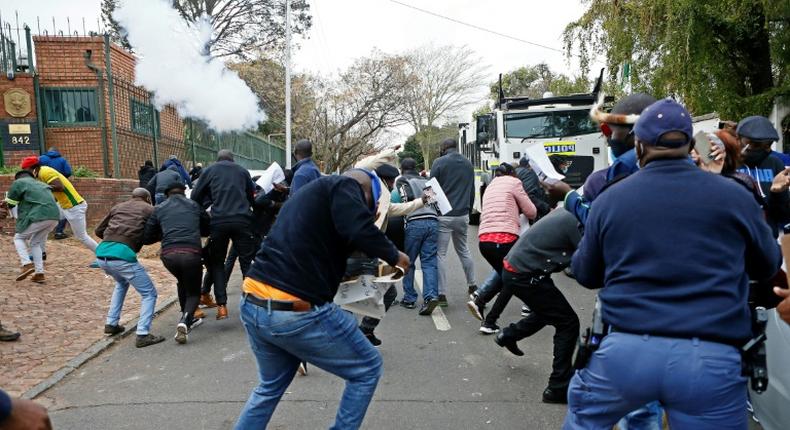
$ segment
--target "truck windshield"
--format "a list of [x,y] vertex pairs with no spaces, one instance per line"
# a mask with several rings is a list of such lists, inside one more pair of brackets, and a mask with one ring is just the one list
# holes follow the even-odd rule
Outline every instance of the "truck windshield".
[[513,113],[504,115],[505,138],[559,138],[569,136],[595,133],[599,131],[596,125],[590,118],[587,110],[523,113]]

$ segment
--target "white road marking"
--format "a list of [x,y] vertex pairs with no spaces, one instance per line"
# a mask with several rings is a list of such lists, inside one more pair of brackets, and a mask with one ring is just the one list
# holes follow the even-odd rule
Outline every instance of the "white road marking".
[[[447,331],[451,329],[450,324],[443,311],[441,307],[437,306],[432,313],[431,317],[437,330],[442,331]],[[415,289],[417,290],[418,294],[422,295],[422,270],[415,270]]]

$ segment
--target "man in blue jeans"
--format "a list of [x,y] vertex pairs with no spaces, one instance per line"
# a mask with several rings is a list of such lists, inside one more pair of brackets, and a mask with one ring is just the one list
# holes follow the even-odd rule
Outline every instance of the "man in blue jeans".
[[96,229],[95,234],[103,240],[97,247],[95,252],[99,267],[115,280],[116,284],[113,292],[104,330],[105,334],[114,335],[124,332],[124,327],[119,325],[123,304],[130,285],[141,295],[140,317],[136,329],[136,347],[141,348],[165,341],[163,337],[151,334],[150,329],[157,297],[157,291],[145,268],[137,261],[137,254],[143,246],[143,235],[146,222],[153,212],[150,193],[145,188],[136,188],[132,193],[132,198],[113,207]]
[[[438,268],[437,264],[438,228],[438,213],[433,206],[427,205],[413,212],[406,217],[405,238],[405,250],[410,260],[414,262],[419,255],[423,277],[423,304],[419,312],[420,315],[431,315],[435,307],[439,305],[438,296]],[[401,163],[401,175],[396,184],[403,201],[421,200],[427,179],[420,176],[416,170],[416,161],[411,158],[405,158]],[[413,266],[406,274],[403,283],[404,297],[400,304],[407,309],[414,309],[416,305],[417,293],[414,288],[415,270]]]
[[355,168],[341,176],[327,176],[312,181],[287,201],[280,211],[279,218],[263,242],[242,285],[243,297],[240,306],[241,318],[258,365],[260,383],[253,390],[236,424],[236,429],[261,429],[266,427],[281,397],[292,380],[301,362],[305,361],[347,380],[332,429],[356,429],[360,427],[382,372],[382,357],[361,332],[353,315],[342,310],[332,302],[346,269],[346,262],[351,253],[358,250],[370,257],[380,258],[389,264],[408,271],[409,259],[394,246],[374,224],[381,184],[372,172]]

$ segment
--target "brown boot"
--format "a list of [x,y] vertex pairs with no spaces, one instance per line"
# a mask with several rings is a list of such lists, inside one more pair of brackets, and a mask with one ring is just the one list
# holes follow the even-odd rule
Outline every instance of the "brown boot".
[[217,310],[216,319],[218,320],[222,320],[228,318],[228,313],[226,305],[219,305],[217,306]]
[[205,313],[200,309],[196,309],[194,313],[193,314],[193,318],[196,319],[201,319],[206,317]]
[[201,294],[200,301],[200,305],[206,308],[212,308],[217,307],[217,305],[212,296],[210,293],[206,293],[208,294]]
[[45,283],[45,275],[42,273],[36,273],[32,276],[31,281],[33,282],[41,284]]
[[16,278],[16,281],[21,281],[25,279],[31,274],[35,271],[35,269],[33,263],[29,263],[22,266],[21,267],[19,274]]

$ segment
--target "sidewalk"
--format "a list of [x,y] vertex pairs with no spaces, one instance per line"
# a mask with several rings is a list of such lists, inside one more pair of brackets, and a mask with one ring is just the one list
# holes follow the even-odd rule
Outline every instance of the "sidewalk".
[[[104,339],[103,329],[114,282],[100,269],[92,269],[87,266],[94,260],[93,253],[71,238],[59,241],[51,240],[47,241],[46,284],[35,284],[28,279],[20,282],[14,281],[19,269],[19,262],[11,236],[0,235],[0,319],[4,327],[21,332],[21,338],[14,342],[0,342],[0,387],[14,396],[18,396],[45,380],[94,344]],[[175,280],[155,256],[157,246],[144,248],[142,255],[149,257],[140,260],[148,271],[158,290],[157,306],[176,297]],[[139,314],[139,296],[131,287],[124,306],[121,323],[135,322]]]

